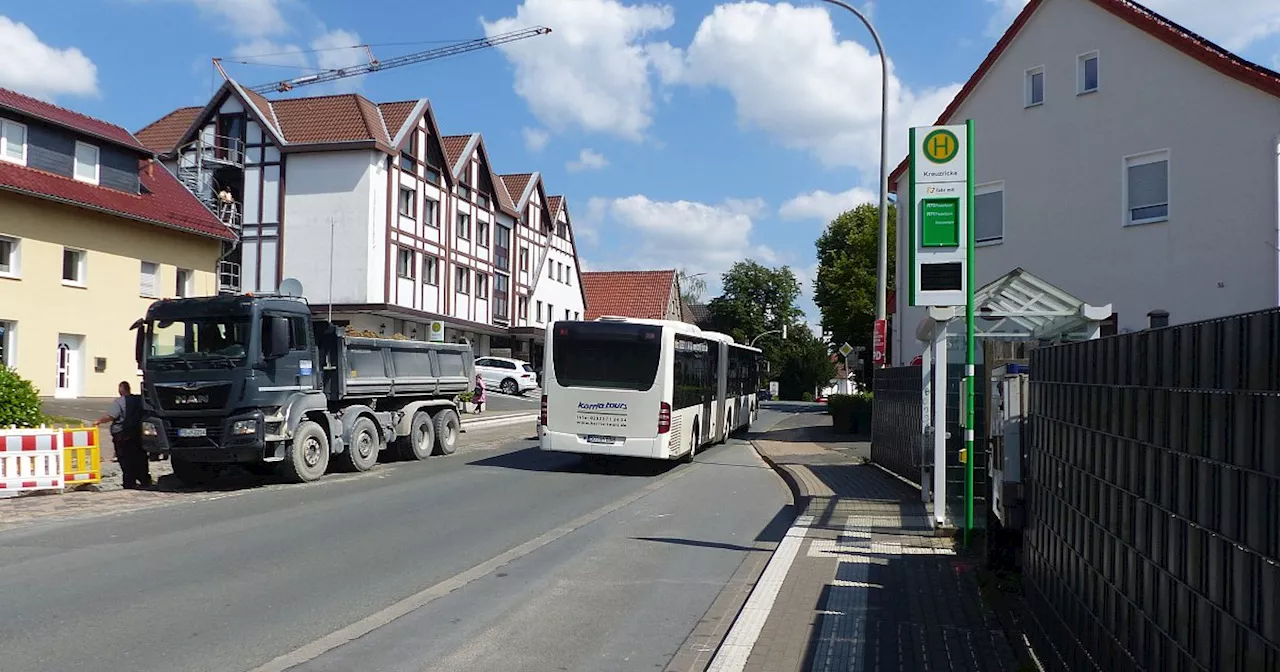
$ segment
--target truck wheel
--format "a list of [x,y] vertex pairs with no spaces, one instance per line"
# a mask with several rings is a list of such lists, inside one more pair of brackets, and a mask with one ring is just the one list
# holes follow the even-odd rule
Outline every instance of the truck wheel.
[[174,476],[183,484],[187,486],[200,486],[205,485],[213,481],[219,473],[219,469],[209,464],[194,462],[178,457],[171,457],[170,461]]
[[435,438],[434,428],[431,416],[425,411],[420,410],[413,415],[408,436],[397,438],[396,445],[398,456],[404,460],[423,460],[431,456],[434,450]]
[[345,471],[365,472],[369,470],[376,464],[382,443],[375,423],[367,417],[361,417],[356,420],[351,431],[351,441],[339,458],[339,462]]
[[451,455],[456,451],[461,425],[458,414],[453,409],[445,409],[440,411],[433,416],[433,421],[435,433],[436,453],[442,455]]
[[502,381],[500,385],[500,391],[505,394],[513,396],[518,394],[519,390],[517,382],[513,379],[508,378]]
[[293,440],[286,448],[286,458],[281,465],[283,476],[294,483],[311,482],[323,476],[328,467],[330,452],[329,440],[322,428],[316,422],[307,420],[300,423],[294,432]]

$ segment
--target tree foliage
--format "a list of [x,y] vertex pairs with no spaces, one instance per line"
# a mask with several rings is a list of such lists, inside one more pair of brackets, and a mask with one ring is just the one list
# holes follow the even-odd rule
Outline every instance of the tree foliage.
[[836,370],[830,358],[827,344],[811,332],[807,325],[799,324],[789,331],[787,342],[781,353],[781,369],[778,374],[780,398],[788,400],[802,400],[805,394],[813,395],[816,390],[827,383],[835,376]]
[[[870,362],[876,303],[876,278],[878,247],[878,206],[865,203],[836,217],[817,241],[818,271],[814,289],[814,299],[821,312],[822,327],[837,347],[846,342],[855,347],[863,346],[865,366],[858,378],[865,383],[869,378]],[[896,212],[890,205],[888,215],[891,224],[888,233],[888,272],[887,287],[895,288],[894,264]]]
[[677,272],[678,281],[682,298],[685,303],[689,305],[701,303],[707,287],[705,279],[700,275],[692,275],[688,273],[687,269],[679,269]]
[[0,427],[15,427],[23,428],[40,426],[44,420],[37,388],[29,381],[22,378],[12,369],[0,363]]
[[[749,344],[758,337],[771,331],[780,331],[785,324],[789,330],[795,330],[804,313],[795,305],[800,293],[800,285],[790,267],[769,268],[751,260],[736,262],[722,277],[723,293],[708,304],[713,329],[731,335],[737,342]],[[754,345],[762,349],[776,372],[782,364],[782,340],[780,332],[761,337]]]

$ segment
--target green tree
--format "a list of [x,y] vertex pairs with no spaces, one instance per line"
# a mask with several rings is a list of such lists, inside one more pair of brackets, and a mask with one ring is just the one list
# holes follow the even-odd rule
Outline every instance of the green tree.
[[782,365],[778,377],[780,398],[788,400],[801,400],[806,393],[813,395],[816,390],[830,381],[837,373],[830,357],[828,344],[813,334],[805,324],[798,324],[788,335],[788,340],[782,352]]
[[12,369],[0,363],[0,427],[8,427],[15,426],[21,428],[36,427],[42,424],[44,419],[37,390],[31,382],[22,378]]
[[706,291],[706,283],[701,274],[689,274],[687,269],[680,269],[677,273],[678,281],[682,298],[686,304],[691,305],[701,303],[703,297]]
[[[723,293],[708,304],[714,330],[729,334],[738,342],[749,344],[759,336],[771,331],[781,331],[784,325],[790,330],[795,330],[804,313],[795,305],[800,293],[800,285],[790,267],[769,268],[751,260],[745,260],[736,263],[722,275]],[[783,341],[779,332],[759,339],[755,344],[765,352],[776,374],[781,369]]]
[[[818,270],[814,288],[814,300],[821,312],[821,324],[836,347],[846,342],[855,347],[864,346],[865,367],[859,375],[860,383],[869,380],[872,338],[875,316],[878,243],[878,206],[865,203],[834,218],[817,242]],[[891,225],[888,232],[888,289],[896,286],[894,273],[895,227]],[[890,206],[888,216],[891,222],[896,221],[895,207]]]

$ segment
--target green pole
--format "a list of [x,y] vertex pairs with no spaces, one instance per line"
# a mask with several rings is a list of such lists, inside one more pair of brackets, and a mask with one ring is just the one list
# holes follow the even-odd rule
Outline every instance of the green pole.
[[966,229],[967,233],[966,272],[966,342],[965,393],[967,397],[964,432],[965,448],[965,522],[964,541],[967,548],[974,523],[974,439],[975,399],[974,382],[976,361],[975,340],[974,259],[975,255],[974,206],[974,140],[973,119],[966,120],[967,188],[967,208]]

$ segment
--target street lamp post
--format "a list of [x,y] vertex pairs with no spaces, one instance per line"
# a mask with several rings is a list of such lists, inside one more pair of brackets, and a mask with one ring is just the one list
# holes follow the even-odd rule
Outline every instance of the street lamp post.
[[[879,233],[877,267],[876,321],[886,320],[887,252],[888,214],[887,210],[888,200],[888,80],[889,75],[887,58],[881,39],[872,24],[863,13],[842,0],[823,0],[824,2],[841,7],[852,13],[864,24],[871,34],[877,48],[882,68],[881,137],[879,215]],[[883,359],[880,366],[884,366]]]

